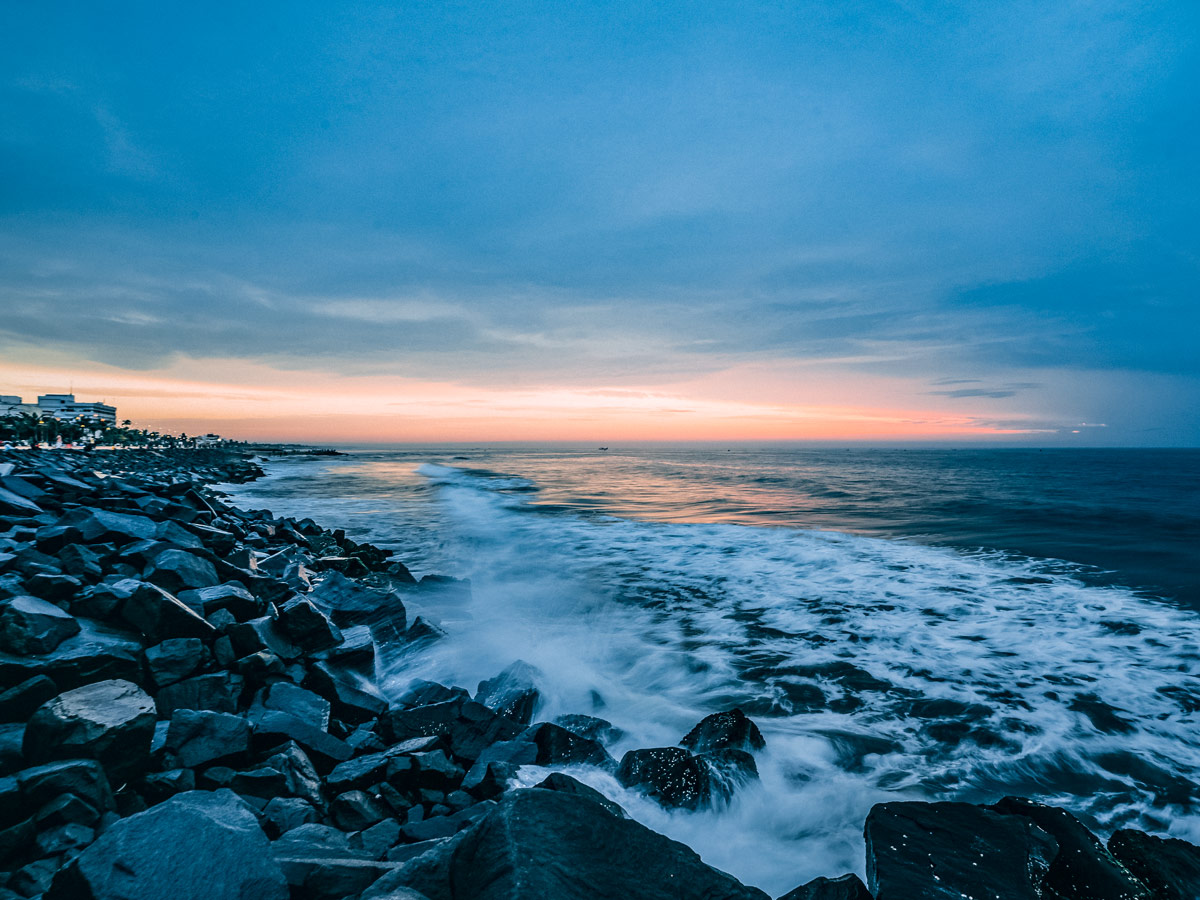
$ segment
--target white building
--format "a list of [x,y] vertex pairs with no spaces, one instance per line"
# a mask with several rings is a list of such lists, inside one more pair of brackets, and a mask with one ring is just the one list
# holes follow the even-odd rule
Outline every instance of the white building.
[[78,402],[73,394],[48,394],[39,396],[37,405],[23,403],[21,397],[9,395],[0,396],[0,415],[6,416],[26,413],[63,420],[70,420],[82,417],[86,419],[97,419],[112,425],[116,425],[116,408],[103,403],[93,402]]

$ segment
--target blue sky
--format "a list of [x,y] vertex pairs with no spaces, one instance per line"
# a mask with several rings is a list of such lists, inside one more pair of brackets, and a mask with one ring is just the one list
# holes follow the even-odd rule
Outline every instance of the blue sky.
[[[1031,426],[1031,440],[1053,440],[1088,421],[1092,442],[1200,444],[1199,5],[1090,3],[372,4],[254,5],[6,4],[0,14],[0,353],[9,360],[8,381],[30,384],[46,360],[104,388],[104,373],[158,373],[213,359],[325,379],[394,378],[491,390],[599,390],[706,384],[710,400],[722,372],[754,370],[774,402],[814,402],[797,372],[816,371],[870,393],[880,384],[943,412]],[[755,395],[753,378],[728,379]]]

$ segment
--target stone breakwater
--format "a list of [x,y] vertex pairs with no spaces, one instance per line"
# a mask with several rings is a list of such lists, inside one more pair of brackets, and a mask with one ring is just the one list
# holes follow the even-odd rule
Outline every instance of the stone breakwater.
[[[405,598],[469,588],[432,575],[418,580],[390,553],[304,521],[234,508],[206,485],[257,478],[262,471],[247,458],[219,451],[101,453],[9,452],[0,463],[0,899],[283,898],[394,900],[765,898],[766,894],[704,864],[693,851],[632,821],[617,804],[568,775],[574,767],[598,767],[678,813],[725,804],[757,773],[754,755],[765,743],[756,725],[736,708],[706,717],[674,746],[639,749],[611,758],[612,725],[587,714],[540,721],[539,671],[518,661],[471,691],[419,681],[400,696],[386,697],[376,687],[376,653],[418,654],[442,634],[435,624],[405,617]],[[867,885],[853,875],[818,879],[787,893],[786,900],[916,900],[920,898],[1194,898],[1200,895],[1200,847],[1125,829],[1103,843],[1065,810],[1008,797],[994,804],[895,802],[876,805],[865,822]],[[547,777],[533,789],[508,788],[520,766],[545,766]]]

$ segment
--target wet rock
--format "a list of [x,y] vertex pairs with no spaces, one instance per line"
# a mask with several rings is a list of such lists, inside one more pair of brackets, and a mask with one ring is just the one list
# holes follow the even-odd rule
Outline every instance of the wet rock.
[[92,682],[116,678],[133,681],[140,680],[141,666],[140,658],[142,645],[130,632],[108,626],[88,619],[77,618],[81,632],[65,641],[49,654],[33,657],[26,657],[0,653],[0,684],[15,684],[41,673],[50,677],[60,689],[68,689]]
[[173,594],[181,591],[199,589],[218,585],[220,580],[212,563],[189,551],[172,549],[159,554],[147,565],[144,574],[146,580]]
[[387,712],[389,703],[375,690],[373,685],[332,661],[314,663],[309,666],[307,675],[302,683],[304,687],[322,696],[332,704],[332,712],[337,718],[350,723],[359,723],[375,719]]
[[278,611],[278,625],[290,641],[303,649],[311,652],[329,649],[341,643],[342,639],[340,631],[327,616],[305,598],[297,597],[289,601]]
[[159,716],[168,717],[177,709],[208,710],[217,712],[232,713],[237,711],[238,700],[242,687],[242,679],[238,675],[227,672],[215,672],[184,679],[161,689],[154,699]]
[[80,625],[75,618],[48,601],[31,596],[17,596],[5,602],[0,612],[0,649],[17,654],[44,654],[53,651],[64,641],[80,632]]
[[1108,843],[1108,851],[1149,889],[1154,900],[1193,900],[1200,895],[1200,847],[1179,839],[1158,837],[1130,829],[1122,829],[1114,833]]
[[713,798],[726,802],[730,801],[737,788],[751,781],[758,779],[759,775],[754,757],[744,750],[732,749],[721,749],[698,755],[698,759],[708,767],[710,788]]
[[667,808],[698,809],[709,804],[712,798],[711,772],[706,764],[686,750],[676,747],[630,750],[623,757],[616,774],[617,779],[623,786],[639,788]]
[[593,716],[581,714],[567,714],[555,718],[552,722],[582,737],[607,745],[623,737],[624,732],[605,719]]
[[521,736],[521,740],[534,743],[538,749],[534,762],[540,765],[567,765],[576,764],[597,766],[608,769],[615,768],[615,762],[602,745],[551,723],[541,723],[530,728]]
[[680,741],[680,745],[696,753],[702,753],[714,750],[732,749],[750,752],[765,747],[765,741],[756,725],[738,708],[729,711],[716,713],[706,717],[699,723]]
[[622,807],[597,790],[564,773],[551,773],[547,778],[533,787],[537,789],[551,790],[583,797],[592,801],[603,807],[612,814],[622,818],[628,818],[628,815]]
[[223,790],[212,793],[197,791],[182,794],[141,813],[114,823],[102,836],[56,876],[45,900],[250,900],[288,900],[288,887],[278,864],[272,859],[270,844],[250,809],[231,792]]
[[77,544],[69,544],[61,549],[57,555],[64,572],[84,582],[95,582],[100,580],[105,573],[99,556],[87,547]]
[[835,878],[819,877],[781,896],[778,900],[874,900],[866,887],[856,875],[851,873]]
[[1026,817],[1058,842],[1059,851],[1043,884],[1063,900],[1151,900],[1151,894],[1117,859],[1108,852],[1100,841],[1066,810],[1015,797],[1008,797],[989,807],[999,813]]
[[409,687],[396,701],[396,706],[403,709],[427,706],[449,702],[469,699],[469,693],[464,687],[450,687],[434,682],[417,679]]
[[227,609],[237,621],[244,622],[262,616],[265,611],[265,603],[237,582],[227,582],[214,586],[182,591],[178,594],[178,599],[206,618],[211,617],[217,610]]
[[371,887],[363,898],[384,898],[390,890],[407,887],[436,900],[515,900],[535,897],[562,900],[677,900],[681,898],[721,898],[725,900],[766,900],[766,895],[704,864],[693,851],[628,819],[620,818],[585,797],[552,790],[520,790],[505,797],[490,813],[461,836],[412,860]]
[[1002,814],[965,803],[892,802],[873,806],[866,822],[868,888],[877,900],[909,900],[918,896],[930,900],[958,900],[965,896],[995,900],[1042,900],[1042,885],[1058,851],[1056,840],[1027,818]]
[[523,724],[530,724],[541,702],[541,697],[536,681],[544,675],[535,667],[518,659],[494,678],[480,682],[474,699],[498,713]]
[[155,721],[153,700],[132,682],[111,680],[89,685],[61,694],[38,709],[30,719],[25,732],[23,748],[26,758],[34,763],[82,757],[97,759],[116,781],[124,780],[140,770],[148,759]]
[[172,714],[164,748],[175,757],[180,766],[192,768],[218,762],[238,761],[246,755],[250,748],[250,724],[240,716],[204,710],[178,709]]
[[36,675],[0,693],[0,722],[24,722],[40,706],[58,694],[58,689],[52,680],[43,675]]
[[473,762],[486,747],[498,741],[513,740],[521,731],[521,726],[473,701],[460,699],[403,710],[392,710],[384,717],[385,731],[396,741],[423,736],[443,735],[448,741],[455,756]]
[[304,652],[291,641],[272,618],[263,616],[237,625],[229,629],[228,633],[234,652],[239,659],[263,651],[267,651],[286,661],[295,660]]
[[168,639],[192,637],[209,640],[215,636],[214,628],[195,612],[158,585],[141,582],[135,582],[130,585],[130,594],[121,606],[121,614],[124,620],[140,631],[154,644]]

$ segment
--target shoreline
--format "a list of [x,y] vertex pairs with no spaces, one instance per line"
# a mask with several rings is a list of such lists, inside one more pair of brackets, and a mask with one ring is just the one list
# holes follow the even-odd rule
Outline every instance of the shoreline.
[[[436,624],[406,620],[406,594],[470,588],[435,575],[416,580],[392,554],[314,523],[231,506],[210,486],[262,477],[251,447],[234,451],[2,451],[0,461],[15,467],[0,479],[0,781],[5,802],[0,839],[0,897],[266,897],[461,900],[507,897],[767,897],[701,862],[691,850],[632,821],[610,800],[560,771],[533,788],[509,791],[507,783],[521,765],[602,767],[672,809],[724,804],[756,771],[753,754],[763,743],[753,722],[736,710],[713,713],[674,746],[636,750],[615,761],[604,746],[605,720],[579,715],[539,722],[536,677],[518,662],[475,690],[424,682],[390,699],[374,687],[376,645],[401,646],[413,654],[440,635]],[[1107,848],[1064,810],[1010,798],[991,806],[905,801],[876,805],[865,823],[869,890],[854,876],[818,880],[783,895],[788,899],[957,896],[1168,897],[1171,883],[1200,890],[1200,847],[1129,830],[1116,832]]]

